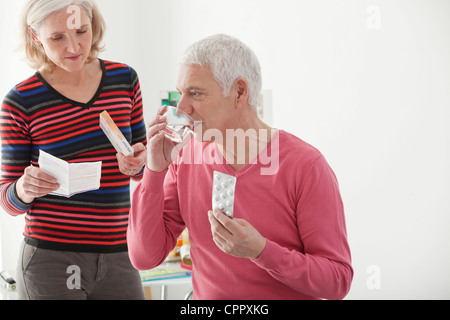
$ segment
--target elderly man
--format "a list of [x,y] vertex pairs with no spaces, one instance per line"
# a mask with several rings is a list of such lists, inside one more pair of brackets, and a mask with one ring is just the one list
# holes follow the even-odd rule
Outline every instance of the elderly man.
[[[163,133],[166,126],[166,107],[162,107],[149,125],[147,163],[143,179],[134,194],[128,232],[128,243],[132,262],[137,269],[146,270],[160,265],[174,247],[179,236],[186,227],[189,231],[193,264],[194,298],[200,300],[216,300],[239,299],[246,300],[343,299],[349,291],[353,276],[350,251],[347,240],[343,206],[336,177],[321,153],[313,147],[285,131],[272,129],[259,118],[256,109],[262,85],[260,64],[254,53],[241,41],[225,35],[215,35],[192,45],[183,56],[176,87],[181,94],[178,110],[187,114],[196,121],[194,139],[186,139],[178,146]],[[227,174],[235,185],[233,196],[233,217],[218,209],[212,210],[213,184],[216,174]]]

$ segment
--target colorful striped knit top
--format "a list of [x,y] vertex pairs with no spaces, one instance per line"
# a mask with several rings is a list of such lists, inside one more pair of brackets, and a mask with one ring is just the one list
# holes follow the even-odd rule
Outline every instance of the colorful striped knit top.
[[[49,85],[39,73],[19,84],[8,93],[2,104],[0,119],[1,152],[2,156],[0,188],[0,203],[4,211],[13,216],[26,214],[25,240],[28,244],[45,249],[80,252],[106,253],[127,251],[126,235],[130,205],[130,177],[124,175],[119,171],[116,151],[101,129],[99,123],[99,114],[106,109],[132,146],[137,143],[146,143],[146,130],[143,115],[143,105],[138,75],[133,68],[123,64],[100,60],[103,71],[101,83],[93,99],[87,104],[79,103],[64,97]],[[37,199],[29,206],[18,199],[15,184],[30,164],[37,167],[40,149],[70,163],[102,161],[101,189],[67,198],[50,195]],[[143,177],[141,172],[136,178]]]

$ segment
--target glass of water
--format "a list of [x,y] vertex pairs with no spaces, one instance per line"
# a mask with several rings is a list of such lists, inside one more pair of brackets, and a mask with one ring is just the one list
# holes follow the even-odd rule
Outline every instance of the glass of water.
[[168,106],[167,112],[164,116],[166,117],[166,128],[162,131],[165,133],[166,137],[175,142],[180,144],[184,140],[185,136],[189,134],[193,134],[194,126],[194,120],[187,114],[173,106]]

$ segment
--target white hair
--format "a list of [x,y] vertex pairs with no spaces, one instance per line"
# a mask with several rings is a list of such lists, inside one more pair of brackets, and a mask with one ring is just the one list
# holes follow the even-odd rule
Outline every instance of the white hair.
[[228,97],[233,86],[238,78],[243,78],[247,80],[249,87],[249,105],[256,107],[258,103],[260,94],[262,89],[262,80],[261,67],[257,57],[252,50],[238,39],[222,34],[218,34],[206,38],[190,46],[185,53],[181,61],[181,65],[197,65],[205,67],[209,67],[213,74],[215,79],[219,84],[223,90],[223,95]]

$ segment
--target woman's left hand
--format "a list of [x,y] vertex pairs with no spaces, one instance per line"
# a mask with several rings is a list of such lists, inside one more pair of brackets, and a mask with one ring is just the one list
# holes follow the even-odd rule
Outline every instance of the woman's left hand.
[[125,175],[133,177],[139,173],[147,162],[147,150],[141,142],[131,147],[134,149],[134,156],[125,156],[118,152],[117,156],[120,172]]

